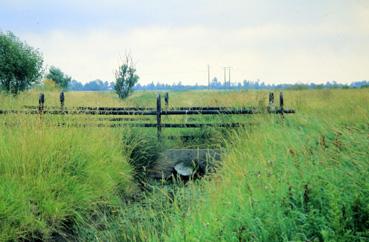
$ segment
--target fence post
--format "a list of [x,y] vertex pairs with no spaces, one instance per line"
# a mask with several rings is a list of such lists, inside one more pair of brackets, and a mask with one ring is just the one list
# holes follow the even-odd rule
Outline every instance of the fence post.
[[164,101],[165,99],[165,103],[166,111],[168,111],[169,103],[169,95],[167,91],[165,94]]
[[39,105],[38,110],[40,114],[43,114],[44,110],[44,108],[45,98],[44,93],[40,93],[39,98]]
[[283,108],[284,104],[284,101],[283,92],[280,92],[280,104],[279,102],[280,106],[280,112],[283,117],[284,110],[284,106]]
[[157,118],[157,135],[159,141],[161,138],[161,112],[162,114],[161,105],[161,96],[159,93],[157,96],[157,110],[156,114]]
[[268,108],[268,112],[272,112],[274,109],[274,94],[273,92],[269,92],[269,101]]
[[64,91],[61,91],[60,96],[60,102],[61,108],[61,112],[64,113],[64,102],[65,100]]

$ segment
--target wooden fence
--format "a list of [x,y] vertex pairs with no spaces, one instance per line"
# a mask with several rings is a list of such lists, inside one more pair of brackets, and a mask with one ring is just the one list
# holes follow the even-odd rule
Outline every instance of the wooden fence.
[[[151,128],[156,127],[158,137],[160,138],[162,128],[191,128],[214,127],[240,127],[246,125],[245,123],[162,123],[162,116],[165,115],[250,115],[263,113],[284,115],[295,113],[295,110],[284,108],[284,97],[282,92],[280,92],[279,99],[279,105],[277,108],[274,103],[274,93],[269,93],[269,102],[266,110],[259,110],[253,107],[232,108],[230,107],[183,107],[169,108],[169,96],[167,92],[164,97],[165,105],[163,111],[161,101],[161,95],[158,93],[156,100],[156,108],[130,107],[75,107],[69,108],[65,107],[65,97],[63,92],[60,93],[60,107],[53,106],[45,108],[45,96],[42,92],[39,97],[39,106],[24,106],[24,110],[0,110],[0,114],[36,114],[43,115],[45,114],[56,115],[123,115],[156,116],[156,123],[127,123],[124,121],[133,121],[138,119],[128,118],[103,118],[102,121],[118,121],[123,123],[103,124],[84,124],[78,123],[72,125],[76,127],[87,127],[91,126],[104,127],[147,127]],[[62,123],[58,123],[58,126],[71,126],[70,124]],[[140,120],[148,120],[142,118]]]

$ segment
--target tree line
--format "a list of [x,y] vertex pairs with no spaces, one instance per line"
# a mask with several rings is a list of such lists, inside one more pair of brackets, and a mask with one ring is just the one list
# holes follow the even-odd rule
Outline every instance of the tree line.
[[244,89],[249,90],[262,90],[285,89],[293,89],[295,90],[312,89],[343,88],[364,88],[369,87],[369,81],[363,80],[364,81],[353,82],[349,84],[339,83],[334,81],[322,83],[323,84],[309,83],[305,84],[295,83],[270,84],[257,80],[255,81],[245,80],[241,83],[242,82],[234,83],[223,83],[216,80],[215,82],[214,80],[208,85],[185,85],[180,82],[172,84],[162,83],[151,83],[144,85],[137,84],[134,88],[136,90],[179,90],[177,91],[186,90],[203,90],[207,89],[224,90],[240,90]]
[[[335,81],[327,82],[319,84],[315,83],[311,83],[301,84],[297,83],[273,84],[269,84],[258,80],[254,81],[250,80],[244,80],[243,82],[231,83],[232,84],[219,82],[216,78],[210,84],[210,86],[197,84],[193,85],[186,85],[179,82],[171,84],[158,82],[156,83],[152,82],[148,84],[144,85],[137,83],[133,88],[133,90],[179,90],[177,91],[186,90],[204,90],[208,89],[227,90],[239,90],[243,89],[260,90],[287,89],[301,90],[308,89],[315,89],[340,88],[344,89],[349,88],[365,88],[369,87],[369,81],[364,80],[347,84],[343,83],[339,83]],[[82,83],[73,79],[68,86],[68,90],[75,91],[109,91],[114,90],[115,83],[102,80],[98,79],[86,83]]]
[[69,85],[68,88],[68,90],[75,91],[107,91],[114,90],[115,84],[114,82],[103,81],[103,80],[98,79],[86,83],[82,83],[75,80],[72,80]]
[[[365,88],[369,87],[369,81],[363,81],[353,82],[349,84],[338,83],[335,81],[327,82],[320,84],[312,83],[302,84],[296,83],[274,84],[270,84],[260,81],[256,80],[256,81],[245,80],[241,83],[223,83],[216,81],[211,82],[210,86],[204,85],[185,85],[180,82],[171,84],[158,82],[158,83],[151,82],[151,83],[145,85],[137,84],[133,87],[133,90],[172,90],[176,91],[193,90],[204,90],[208,89],[225,90],[240,90],[244,89],[249,90],[263,90],[286,89],[300,90],[309,89],[315,89],[340,88],[344,89],[349,88]],[[73,80],[70,84],[68,89],[74,91],[107,91],[114,90],[115,83],[111,82],[103,81],[98,79],[84,84],[80,82]]]

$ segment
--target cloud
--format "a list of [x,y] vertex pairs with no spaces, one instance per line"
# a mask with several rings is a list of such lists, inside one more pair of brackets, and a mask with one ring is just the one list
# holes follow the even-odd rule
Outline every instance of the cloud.
[[295,0],[283,0],[279,1],[263,0],[157,0],[142,0],[138,1],[130,0],[107,0],[103,1],[71,0],[58,1],[38,0],[31,1],[25,0],[3,0],[0,9],[0,21],[4,27],[17,31],[26,31],[30,29],[34,32],[47,32],[55,30],[91,30],[111,28],[121,29],[130,29],[140,27],[156,26],[169,27],[188,27],[200,25],[206,27],[216,27],[220,29],[247,27],[268,24],[288,24],[297,25],[311,23],[318,23],[324,18],[328,17],[338,19],[347,15],[347,11],[357,2],[338,0],[311,0],[307,1]]
[[369,74],[367,69],[368,63],[369,48],[366,44],[369,38],[366,33],[357,32],[344,27],[322,24],[318,26],[308,25],[303,28],[296,26],[275,25],[271,24],[262,26],[224,30],[199,26],[178,28],[170,28],[158,26],[154,27],[137,28],[127,32],[109,31],[96,31],[78,32],[56,31],[40,34],[26,34],[22,36],[32,45],[38,47],[44,53],[46,62],[50,65],[56,65],[75,78],[84,82],[99,78],[110,81],[114,80],[114,73],[126,51],[130,52],[135,60],[142,84],[157,81],[193,83],[207,83],[207,64],[210,64],[212,76],[223,77],[223,66],[232,66],[232,79],[236,81],[261,79],[269,82],[318,81],[336,80],[344,82],[368,78]]
[[207,65],[211,65],[211,75],[222,79],[224,66],[232,66],[232,80],[236,81],[261,79],[270,82],[314,81],[318,82],[332,80],[345,82],[363,79],[368,79],[369,33],[369,2],[362,0],[350,1],[338,0],[312,1],[292,0],[275,1],[237,0],[225,1],[215,0],[179,1],[160,0],[156,1],[110,0],[99,2],[66,0],[57,2],[46,1],[4,0],[0,9],[0,20],[3,30],[10,30],[43,52],[47,64],[57,66],[73,77],[84,82],[99,78],[110,81],[114,80],[114,71],[118,66],[125,52],[130,51],[137,64],[142,83],[157,81],[192,83],[207,83]]

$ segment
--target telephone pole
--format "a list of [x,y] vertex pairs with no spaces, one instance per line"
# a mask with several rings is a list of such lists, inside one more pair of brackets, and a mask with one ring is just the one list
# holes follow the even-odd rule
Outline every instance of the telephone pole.
[[231,67],[228,67],[229,75],[229,87],[231,87]]
[[[224,67],[224,85],[230,87],[231,85],[231,67]],[[228,71],[228,82],[227,79],[227,75],[226,75],[227,73],[227,69]]]
[[208,65],[208,89],[210,89],[210,65]]
[[228,67],[224,67],[224,84],[225,86],[227,82],[226,77],[226,68]]

